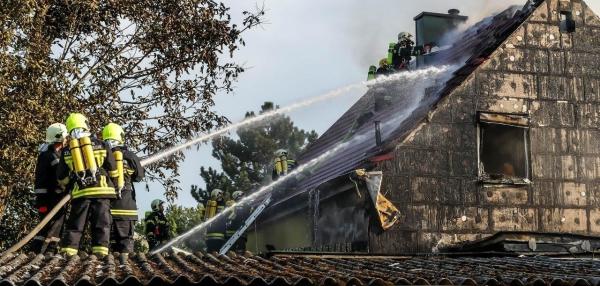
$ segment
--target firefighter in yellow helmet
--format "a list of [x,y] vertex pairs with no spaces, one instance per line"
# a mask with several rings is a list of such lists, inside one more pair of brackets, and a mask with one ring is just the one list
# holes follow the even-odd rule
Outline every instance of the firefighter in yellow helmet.
[[104,142],[92,137],[88,124],[87,118],[83,115],[78,113],[73,113],[68,116],[66,123],[69,139],[68,148],[63,149],[57,171],[58,180],[61,185],[67,186],[67,190],[71,192],[72,197],[71,208],[64,232],[60,251],[69,256],[77,254],[85,225],[88,221],[91,228],[92,248],[92,253],[99,256],[106,256],[108,252],[111,219],[110,214],[110,200],[116,198],[113,180],[117,179],[117,166],[111,150]]
[[145,171],[141,164],[139,157],[125,146],[124,137],[124,131],[122,127],[114,123],[110,123],[102,129],[102,140],[110,147],[116,162],[118,175],[116,184],[117,198],[111,202],[111,207],[112,225],[111,230],[112,250],[121,253],[129,253],[133,252],[133,241],[134,225],[137,219],[136,193],[132,182],[139,182],[143,180]]
[[[36,196],[36,207],[42,220],[48,213],[66,194],[64,187],[59,185],[56,176],[57,167],[59,163],[61,150],[66,145],[67,129],[65,125],[60,123],[54,123],[47,128],[45,142],[40,148],[35,171],[35,184],[34,189]],[[65,210],[63,207],[39,233],[32,241],[32,251],[36,253],[41,253],[55,250],[60,240],[61,232],[65,215]]]
[[295,160],[288,158],[288,151],[284,149],[280,149],[274,152],[275,159],[274,160],[274,165],[272,173],[272,180],[274,181],[281,177],[286,175],[297,166],[297,162]]
[[389,75],[393,73],[394,71],[388,63],[388,59],[386,58],[384,58],[379,61],[379,67],[376,71],[376,77],[383,75]]
[[[212,252],[219,251],[225,242],[226,223],[226,219],[223,215],[210,223],[207,228],[206,239],[207,252]],[[221,189],[215,189],[211,191],[211,197],[208,203],[207,211],[206,212],[207,220],[212,218],[216,216],[222,212],[225,208],[224,193]]]

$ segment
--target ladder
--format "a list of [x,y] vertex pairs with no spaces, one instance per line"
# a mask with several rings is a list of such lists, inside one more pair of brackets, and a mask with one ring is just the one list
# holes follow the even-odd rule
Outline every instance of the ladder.
[[219,252],[220,255],[225,255],[235,243],[243,234],[247,229],[258,217],[267,207],[272,201],[271,194],[266,199],[262,201],[246,220],[244,223],[234,234],[222,247]]

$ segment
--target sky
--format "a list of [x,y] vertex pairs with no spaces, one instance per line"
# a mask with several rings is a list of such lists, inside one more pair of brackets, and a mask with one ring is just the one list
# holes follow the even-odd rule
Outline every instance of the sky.
[[[216,96],[214,109],[234,122],[243,118],[246,111],[259,109],[263,102],[270,101],[282,106],[304,99],[322,94],[339,87],[365,80],[368,67],[387,55],[387,43],[395,41],[400,31],[415,32],[413,17],[424,11],[445,13],[452,8],[460,9],[462,15],[470,16],[469,22],[474,23],[512,5],[523,5],[526,0],[343,0],[265,0],[261,2],[250,0],[223,0],[231,9],[233,19],[240,19],[242,11],[264,7],[266,12],[264,25],[249,31],[243,35],[247,45],[234,55],[233,60],[245,66],[246,70],[240,77],[232,94]],[[355,102],[362,93],[354,92],[345,96],[288,114],[298,127],[307,130],[314,130],[321,134]],[[219,167],[219,162],[211,157],[211,149],[209,145],[185,151],[186,159],[181,168],[180,185],[183,189],[175,203],[185,206],[195,206],[196,202],[189,194],[191,184],[205,185],[198,173],[201,166]],[[152,199],[163,198],[164,189],[158,184],[150,184],[150,192],[145,192],[145,184],[137,185],[140,214],[150,209]],[[586,0],[588,4],[596,13],[600,13],[600,0]]]

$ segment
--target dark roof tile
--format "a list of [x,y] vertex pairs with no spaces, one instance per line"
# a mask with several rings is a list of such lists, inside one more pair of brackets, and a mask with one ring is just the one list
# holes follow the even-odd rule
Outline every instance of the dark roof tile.
[[[342,256],[326,255],[276,254],[268,258],[248,254],[244,256],[234,255],[216,257],[166,253],[162,255],[133,254],[125,259],[118,255],[99,259],[92,255],[79,258],[63,259],[59,256],[40,256],[21,254],[13,257],[0,266],[5,273],[0,279],[0,285],[145,285],[315,285],[398,285],[411,284],[442,285],[540,285],[544,284],[595,285],[600,284],[600,260],[570,258],[565,259],[542,257],[388,257],[361,255]],[[128,274],[119,266],[129,264],[132,273]],[[35,267],[45,263],[46,267]],[[61,267],[59,271],[50,269]]]

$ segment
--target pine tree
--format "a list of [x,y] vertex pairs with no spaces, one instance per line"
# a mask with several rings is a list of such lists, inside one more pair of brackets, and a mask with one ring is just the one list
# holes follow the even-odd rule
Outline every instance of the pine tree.
[[[211,155],[221,162],[222,173],[210,167],[200,169],[200,175],[206,184],[206,188],[192,186],[191,192],[193,197],[200,202],[204,203],[210,191],[217,188],[230,193],[237,190],[246,191],[252,190],[253,184],[263,184],[269,181],[270,177],[274,152],[279,149],[287,149],[290,158],[294,158],[311,143],[319,137],[315,131],[307,131],[297,128],[290,118],[284,115],[279,115],[250,127],[238,129],[236,139],[225,135],[212,141],[213,150]],[[265,102],[261,107],[260,114],[276,108],[272,102]],[[255,112],[246,112],[246,118],[255,116]]]

